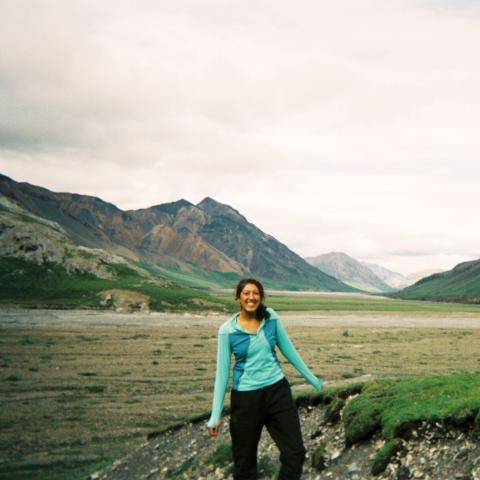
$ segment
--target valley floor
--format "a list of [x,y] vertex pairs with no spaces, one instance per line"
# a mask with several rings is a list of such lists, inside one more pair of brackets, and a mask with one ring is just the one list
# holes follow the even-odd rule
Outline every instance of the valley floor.
[[[24,310],[2,308],[0,316],[0,479],[59,480],[82,478],[139,447],[148,433],[186,420],[209,411],[215,374],[216,336],[218,327],[229,315],[153,314],[126,314],[85,311]],[[422,312],[390,313],[368,312],[279,312],[291,337],[305,361],[317,375],[332,383],[358,378],[398,377],[408,375],[432,375],[480,372],[480,314],[470,313]],[[295,393],[311,391],[289,364],[283,365]]]

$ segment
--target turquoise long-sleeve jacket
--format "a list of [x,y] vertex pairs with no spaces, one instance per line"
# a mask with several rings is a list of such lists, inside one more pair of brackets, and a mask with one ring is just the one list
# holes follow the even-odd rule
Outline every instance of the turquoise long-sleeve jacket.
[[237,321],[239,313],[235,314],[227,321],[220,326],[218,333],[217,365],[211,416],[207,424],[210,427],[214,428],[221,416],[230,373],[232,352],[235,359],[233,371],[233,382],[232,389],[240,391],[247,391],[262,388],[281,380],[284,376],[282,369],[275,350],[277,346],[290,363],[295,367],[304,378],[318,390],[322,388],[322,381],[315,376],[305,364],[290,339],[282,323],[273,309],[268,308],[269,317],[263,319],[256,333],[249,332],[241,327]]

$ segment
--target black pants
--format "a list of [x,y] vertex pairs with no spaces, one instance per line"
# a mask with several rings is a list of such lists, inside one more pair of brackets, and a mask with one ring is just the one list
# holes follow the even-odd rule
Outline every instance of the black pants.
[[274,384],[257,390],[247,391],[231,390],[231,406],[230,429],[234,462],[234,480],[253,480],[257,478],[257,448],[263,426],[265,425],[270,435],[276,444],[280,451],[281,468],[278,480],[300,480],[306,451],[303,444],[297,408],[292,398],[290,387],[286,377]]

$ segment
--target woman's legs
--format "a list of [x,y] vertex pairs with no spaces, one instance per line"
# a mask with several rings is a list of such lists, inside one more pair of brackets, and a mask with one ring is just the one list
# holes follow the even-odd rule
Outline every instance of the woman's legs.
[[272,438],[275,442],[280,451],[281,468],[278,480],[298,480],[301,478],[302,470],[306,452],[304,447],[297,408],[292,398],[290,387],[285,377],[282,381],[272,386],[266,398],[266,411],[265,424]]
[[242,392],[232,390],[231,395],[231,407],[230,430],[232,441],[232,450],[234,462],[234,480],[255,480],[257,477],[257,448],[264,422],[263,414],[261,390]]
[[290,387],[285,377],[272,385],[257,390],[242,392],[231,390],[231,406],[230,429],[234,462],[234,480],[255,480],[257,476],[257,449],[263,425],[265,425],[280,451],[281,468],[278,480],[299,480],[301,476],[305,454],[297,408],[292,398]]

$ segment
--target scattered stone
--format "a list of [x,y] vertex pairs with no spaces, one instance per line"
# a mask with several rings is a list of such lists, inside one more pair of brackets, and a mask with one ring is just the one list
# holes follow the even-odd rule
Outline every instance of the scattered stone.
[[463,448],[454,456],[454,460],[457,461],[461,461],[465,460],[468,456],[469,450],[468,448]]
[[404,465],[400,465],[397,469],[395,473],[396,477],[395,476],[395,480],[409,480],[411,477],[411,473],[408,467]]
[[348,473],[354,473],[361,472],[362,470],[358,464],[356,463],[354,463],[350,465],[347,470]]

